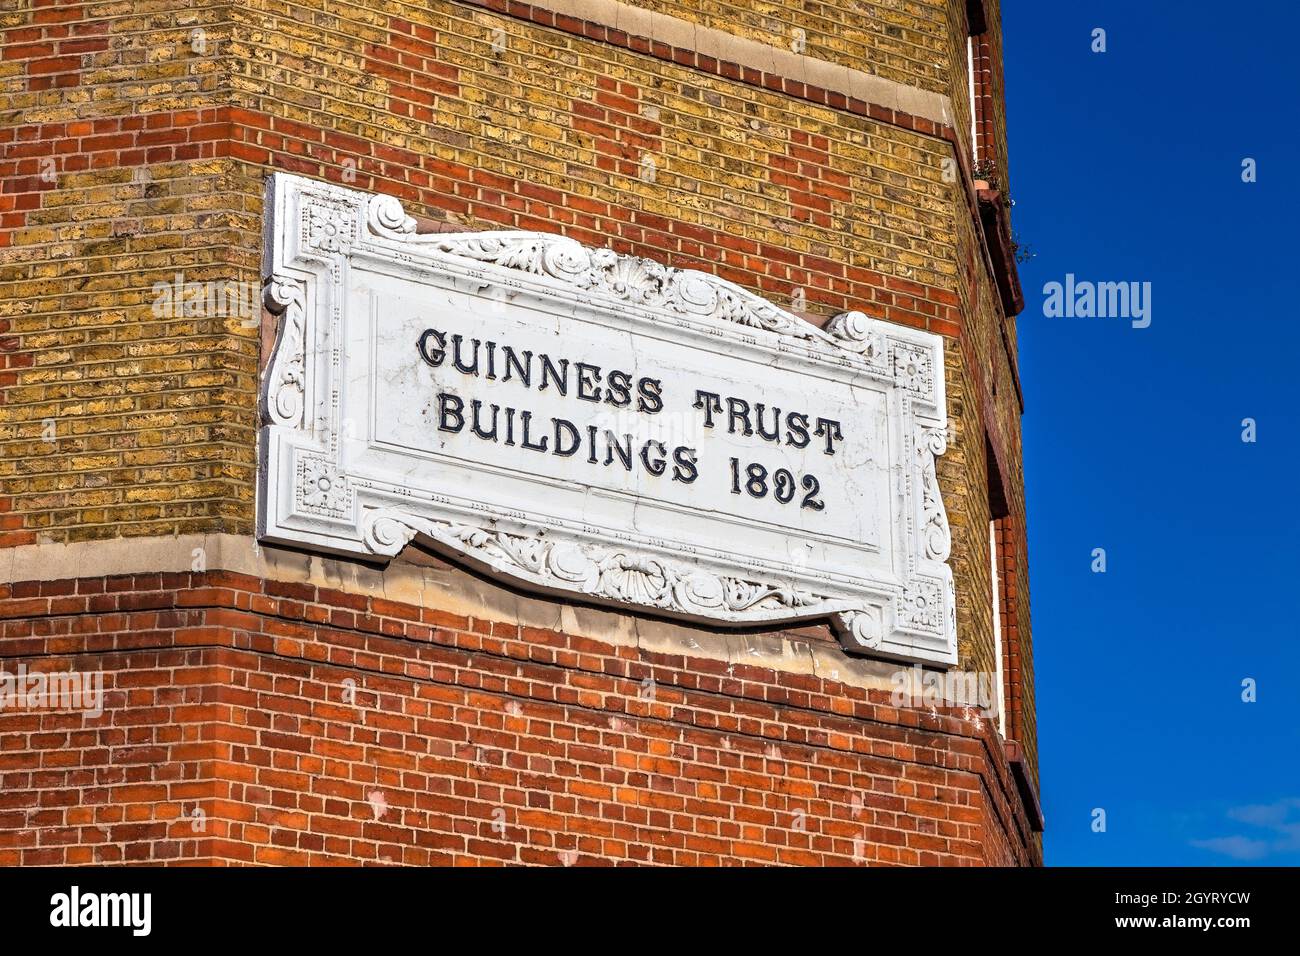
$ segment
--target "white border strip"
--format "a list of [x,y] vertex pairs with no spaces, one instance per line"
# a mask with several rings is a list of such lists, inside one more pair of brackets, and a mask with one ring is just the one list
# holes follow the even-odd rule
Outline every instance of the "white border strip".
[[904,112],[946,126],[955,126],[950,97],[925,90],[846,66],[819,59],[616,0],[526,0],[531,6],[693,52],[837,93],[869,103]]

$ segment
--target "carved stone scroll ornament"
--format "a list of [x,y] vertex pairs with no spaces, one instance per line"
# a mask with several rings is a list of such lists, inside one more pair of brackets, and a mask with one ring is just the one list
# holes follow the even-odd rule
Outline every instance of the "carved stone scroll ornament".
[[301,424],[305,398],[305,293],[302,283],[295,279],[273,275],[265,285],[264,300],[268,311],[281,316],[279,338],[266,376],[263,397],[263,419],[269,423],[296,427]]
[[826,324],[825,331],[845,348],[865,355],[870,358],[875,358],[882,353],[882,337],[877,323],[860,311],[849,311],[835,316]]
[[947,449],[946,429],[936,428],[921,428],[921,441],[917,449],[921,478],[921,498],[923,521],[923,535],[926,557],[937,562],[947,562],[951,548],[951,535],[946,510],[941,497],[936,472],[936,457],[944,454]]
[[363,540],[374,553],[393,556],[418,535],[498,570],[507,570],[549,589],[570,591],[599,599],[654,608],[691,616],[708,615],[720,610],[730,612],[795,610],[815,607],[833,600],[801,589],[775,586],[736,577],[717,575],[667,559],[652,557],[621,548],[550,541],[544,532],[530,535],[416,517],[396,511],[377,510],[368,512],[362,519]]
[[700,271],[665,266],[652,260],[584,246],[574,240],[553,234],[526,232],[446,233],[416,234],[416,221],[405,214],[399,200],[390,196],[376,196],[369,203],[367,221],[373,233],[429,246],[440,252],[551,278],[581,290],[598,292],[639,305],[665,308],[682,315],[729,321],[802,340],[834,342],[852,352],[879,355],[880,335],[870,330],[871,320],[861,312],[845,312],[833,318],[823,330],[728,281]]
[[865,650],[877,650],[882,644],[884,629],[881,612],[876,608],[842,612],[834,617],[833,623],[840,639],[856,649]]

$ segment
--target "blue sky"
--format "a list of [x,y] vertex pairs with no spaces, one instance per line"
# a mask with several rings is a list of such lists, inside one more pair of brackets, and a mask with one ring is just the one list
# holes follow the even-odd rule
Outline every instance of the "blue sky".
[[[1203,2],[1054,2],[1003,0],[1013,228],[1037,256],[1020,270],[1027,303],[1019,323],[1032,604],[1047,863],[1054,865],[1300,864],[1300,626],[1296,625],[1299,459],[1294,391],[1300,372],[1296,284],[1300,207],[1294,38],[1300,31],[1300,12],[1280,1],[1231,7]],[[1151,325],[1138,330],[1126,319],[1044,317],[1044,285],[1069,273],[1081,280],[1151,282]],[[1258,182],[1242,183],[1242,160],[1256,159]],[[1106,29],[1107,52],[1091,53],[1092,30]],[[1106,573],[1091,572],[1094,548],[1106,549]],[[1244,418],[1256,419],[1257,442],[1242,442]],[[1257,681],[1257,702],[1241,700],[1246,678]],[[1095,807],[1106,811],[1105,833],[1091,830]]]

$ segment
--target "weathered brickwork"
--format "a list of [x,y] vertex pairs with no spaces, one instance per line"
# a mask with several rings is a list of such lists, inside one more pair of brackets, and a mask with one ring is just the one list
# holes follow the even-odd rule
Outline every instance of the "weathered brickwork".
[[[991,456],[1005,494],[1002,600],[1004,656],[1017,684],[1009,729],[1037,774],[1014,321],[1004,316],[970,174],[973,167],[965,1],[835,4],[655,1],[640,7],[871,75],[944,100],[947,119],[848,95],[518,2],[401,3],[249,0],[236,4],[22,2],[0,13],[0,546],[253,530],[257,374],[268,332],[260,314],[159,312],[159,283],[229,281],[259,296],[263,180],[276,169],[400,196],[413,214],[461,227],[537,229],[724,276],[820,322],[849,308],[946,336],[951,443],[938,471],[953,533],[961,669],[995,669],[989,543]],[[113,636],[111,670],[124,682],[147,660],[134,731],[95,730],[93,781],[147,771],[122,759],[123,747],[159,747],[176,787],[193,778],[232,806],[259,803],[221,790],[265,755],[188,756],[205,720],[236,728],[247,714],[219,702],[281,659],[223,631],[220,601],[194,620],[206,649],[186,649],[188,622],[146,624],[148,643]],[[981,771],[962,764],[975,815],[949,849],[884,841],[880,861],[1033,861],[1037,843],[990,790],[993,761]],[[174,819],[147,857],[238,860],[279,847],[285,861],[356,855],[369,859],[442,860],[417,842],[339,835],[352,849],[295,836],[293,844],[182,836]],[[595,836],[577,852],[593,859],[638,859],[634,846],[671,848],[673,863],[741,858],[731,843],[781,849],[792,862],[842,859],[846,835],[816,847],[729,834],[729,847],[661,843],[642,820],[635,836]],[[1006,170],[998,4],[989,1],[983,138]],[[109,794],[87,817],[69,803],[57,828],[77,827],[89,847],[95,825],[127,825],[98,815],[134,806],[132,822],[155,826],[155,801]],[[91,610],[25,609],[32,636],[58,635],[56,620],[119,636],[132,625]],[[180,673],[202,702],[173,729],[155,719]],[[311,646],[352,639],[313,631],[285,680],[327,684]],[[130,858],[127,844],[88,857],[68,839],[42,861]],[[789,731],[798,711],[770,710],[758,738]],[[548,712],[529,721],[574,729],[591,716]],[[506,699],[447,705],[482,720]],[[396,761],[417,730],[372,751]],[[457,861],[479,857],[466,830]],[[463,689],[477,663],[442,684]],[[802,755],[803,774],[831,756]],[[65,784],[34,775],[26,790]],[[874,719],[868,737],[904,718]],[[964,735],[945,731],[943,747],[956,747]],[[544,824],[520,825],[541,842]],[[756,793],[782,793],[774,777]],[[719,754],[698,760],[717,773]],[[305,719],[285,703],[285,722]],[[403,712],[389,701],[375,715]]]

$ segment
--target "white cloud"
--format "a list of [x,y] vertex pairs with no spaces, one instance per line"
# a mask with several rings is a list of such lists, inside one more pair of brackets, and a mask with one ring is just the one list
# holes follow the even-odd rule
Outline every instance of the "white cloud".
[[1191,841],[1192,846],[1242,861],[1260,860],[1272,855],[1300,851],[1300,798],[1284,798],[1268,804],[1252,804],[1228,809],[1226,815],[1229,819],[1253,827],[1262,832],[1256,835],[1239,834]]
[[1286,822],[1289,814],[1300,806],[1300,799],[1283,799],[1270,804],[1260,804],[1243,806],[1229,809],[1227,815],[1232,819],[1255,826],[1273,829],[1281,828]]
[[1190,841],[1192,846],[1240,860],[1257,860],[1267,856],[1270,851],[1270,844],[1265,841],[1252,839],[1242,836],[1232,836],[1201,840]]

